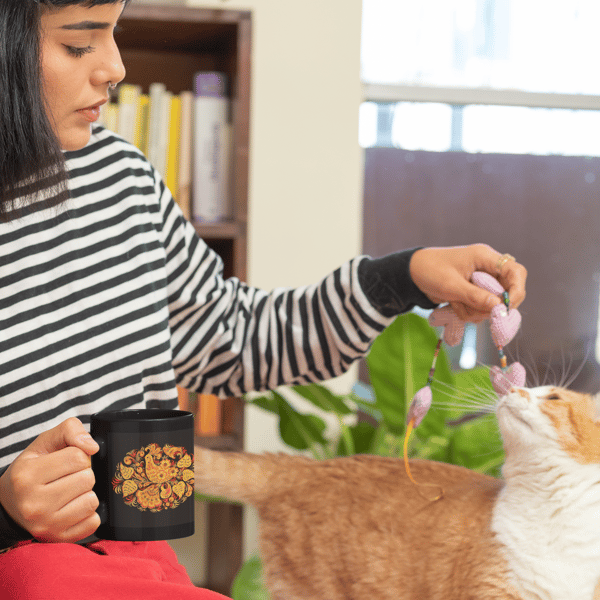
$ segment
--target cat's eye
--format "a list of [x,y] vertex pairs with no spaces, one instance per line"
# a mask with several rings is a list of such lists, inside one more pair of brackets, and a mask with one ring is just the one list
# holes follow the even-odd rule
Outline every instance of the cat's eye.
[[545,399],[548,400],[559,400],[560,398],[560,396],[559,395],[555,393],[550,393],[552,394],[547,395]]

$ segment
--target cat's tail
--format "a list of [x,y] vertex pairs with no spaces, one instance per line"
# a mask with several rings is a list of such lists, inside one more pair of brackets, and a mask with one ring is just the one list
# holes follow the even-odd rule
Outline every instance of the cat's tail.
[[255,504],[261,501],[266,492],[266,486],[268,479],[276,467],[268,456],[239,452],[222,452],[203,449],[196,446],[194,458],[195,472],[195,491],[201,494],[229,499],[251,504]]

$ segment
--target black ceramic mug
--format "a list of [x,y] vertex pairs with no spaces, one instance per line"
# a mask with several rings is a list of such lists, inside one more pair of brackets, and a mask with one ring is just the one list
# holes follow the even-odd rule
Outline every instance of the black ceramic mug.
[[193,413],[177,410],[145,409],[141,410],[107,411],[91,415],[91,434],[101,449],[92,456],[92,467],[96,480],[94,490],[100,502],[98,510],[102,523],[94,535],[102,539],[137,541],[164,540],[185,537],[194,534],[194,508]]

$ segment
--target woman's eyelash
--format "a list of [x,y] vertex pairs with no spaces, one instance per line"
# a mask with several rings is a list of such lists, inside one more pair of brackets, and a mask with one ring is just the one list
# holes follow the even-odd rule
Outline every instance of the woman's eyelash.
[[79,47],[65,46],[69,54],[77,58],[81,58],[84,55],[94,51],[95,48],[91,46],[83,47]]
[[[66,48],[69,54],[78,58],[80,58],[84,55],[94,51],[96,49],[92,46],[82,47],[76,47],[65,45]],[[113,30],[113,34],[117,34],[122,31],[122,27],[116,25]]]

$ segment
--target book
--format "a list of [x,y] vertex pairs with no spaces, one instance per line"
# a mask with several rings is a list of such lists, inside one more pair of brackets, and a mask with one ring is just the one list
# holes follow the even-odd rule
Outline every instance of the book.
[[170,101],[170,107],[168,123],[168,137],[166,149],[166,165],[165,182],[172,194],[176,202],[179,202],[178,193],[179,170],[180,166],[179,161],[181,120],[181,100],[179,96],[171,96]]
[[163,103],[163,94],[166,94],[166,85],[157,82],[150,85],[149,92],[150,99],[148,121],[148,146],[146,155],[151,164],[158,170],[161,175],[165,173],[159,170],[159,165],[164,165],[164,158],[160,160],[160,148],[165,146],[159,141],[164,135],[161,128],[163,113],[162,107]]
[[101,117],[99,121],[105,128],[110,130],[116,132],[117,128],[118,114],[118,105],[112,102],[105,104],[102,108],[101,113]]
[[162,177],[188,220],[196,219],[206,223],[231,219],[233,213],[230,194],[232,130],[229,118],[230,103],[226,96],[226,76],[216,72],[198,72],[195,77],[195,92],[185,91],[177,96],[168,91],[163,83],[157,82],[150,85],[148,94],[143,94],[141,86],[130,84],[121,84],[113,95],[114,101],[102,106],[99,123],[124,137],[143,152]]
[[166,180],[169,133],[169,127],[171,112],[171,103],[173,96],[172,92],[164,91],[161,95],[158,108],[158,130],[159,134],[155,142],[155,156],[153,165],[161,176],[165,182]]
[[181,104],[180,136],[179,157],[179,166],[177,188],[177,200],[187,220],[192,220],[191,207],[192,171],[193,109],[193,102],[194,96],[191,91],[185,91],[180,94]]
[[192,402],[190,397],[190,393],[187,389],[177,386],[178,402],[179,410],[188,411],[192,411]]
[[229,101],[226,95],[226,75],[218,72],[197,72],[194,78],[195,89],[194,108],[194,170],[193,177],[192,210],[193,218],[207,223],[230,219],[233,214],[228,191],[230,145],[229,120]]
[[243,422],[239,418],[239,408],[238,404],[240,400],[234,397],[229,397],[221,401],[221,434],[237,434],[239,429]]
[[210,394],[197,394],[197,417],[199,414],[199,420],[196,416],[196,434],[204,436],[213,436],[220,435],[221,431],[221,401],[217,396]]
[[150,104],[150,97],[146,94],[140,94],[138,101],[138,105],[136,113],[136,117],[134,143],[138,149],[144,153],[147,157],[148,141],[148,120]]
[[138,108],[138,100],[142,90],[140,86],[129,84],[120,84],[118,91],[118,106],[117,133],[129,142],[135,144],[135,133],[136,119]]

